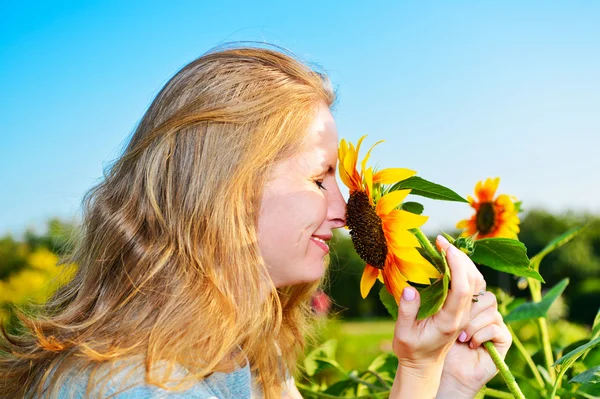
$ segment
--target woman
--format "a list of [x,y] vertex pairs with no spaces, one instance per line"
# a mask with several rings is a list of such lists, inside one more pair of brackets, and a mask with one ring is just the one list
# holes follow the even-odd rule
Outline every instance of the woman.
[[[335,97],[327,78],[280,49],[237,47],[212,50],[183,68],[162,89],[138,125],[124,153],[107,172],[104,180],[85,195],[81,236],[74,252],[65,262],[78,264],[77,275],[50,300],[42,317],[21,317],[30,333],[6,338],[0,360],[1,398],[30,397],[34,398],[93,397],[145,398],[166,396],[179,398],[238,397],[263,396],[267,398],[300,397],[292,379],[312,315],[308,302],[324,274],[332,231],[345,225],[345,204],[335,178],[338,138],[331,111]],[[497,371],[480,344],[492,339],[504,355],[511,341],[490,292],[474,305],[470,297],[485,288],[485,282],[468,257],[438,239],[438,246],[446,250],[453,275],[452,288],[442,312],[425,321],[415,322],[420,297],[414,288],[406,288],[401,302],[393,346],[400,362],[391,397],[472,397]],[[473,342],[475,350],[456,340]]]

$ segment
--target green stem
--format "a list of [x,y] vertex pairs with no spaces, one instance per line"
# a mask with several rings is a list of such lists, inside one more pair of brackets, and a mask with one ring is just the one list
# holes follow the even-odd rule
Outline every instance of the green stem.
[[371,374],[375,376],[380,383],[389,390],[390,389],[391,389],[390,385],[386,382],[380,374],[372,370],[367,370],[366,372]]
[[[551,344],[549,336],[547,320],[544,318],[538,318],[537,323],[543,350],[545,366],[553,383],[556,381],[556,373],[554,367],[552,367],[554,360]],[[542,298],[541,291],[541,283],[538,281],[528,277],[528,284],[533,302],[540,302]]]
[[513,338],[513,342],[529,366],[540,388],[544,389],[545,385],[544,381],[537,368],[533,360],[520,340],[510,325],[507,326]]
[[513,396],[518,399],[525,399],[525,397],[521,391],[514,377],[511,373],[508,367],[501,357],[494,345],[491,341],[488,341],[483,344],[487,350],[499,371],[500,374]]
[[503,391],[497,390],[490,388],[486,388],[485,392],[485,396],[486,396],[503,399],[513,399],[513,395],[509,393]]
[[565,365],[562,366],[558,374],[557,379],[554,384],[553,387],[552,391],[548,398],[550,399],[554,399],[556,396],[557,389],[559,388],[559,382],[562,381],[563,376],[566,371],[569,367],[565,367]]
[[363,380],[360,378],[352,374],[348,374],[347,377],[352,380],[358,383],[366,386],[376,391],[389,391],[389,389],[375,385]]
[[442,257],[439,252],[435,249],[429,240],[424,234],[420,228],[411,229],[411,230],[421,245],[424,250],[428,253],[434,262],[434,266],[442,273],[444,273],[444,261]]
[[[507,386],[516,399],[524,399],[525,398],[509,369],[492,342],[488,341],[483,344],[494,362]],[[436,263],[440,266],[437,270],[444,272],[445,268],[445,260],[435,248],[419,228],[411,230],[419,241],[422,246]]]

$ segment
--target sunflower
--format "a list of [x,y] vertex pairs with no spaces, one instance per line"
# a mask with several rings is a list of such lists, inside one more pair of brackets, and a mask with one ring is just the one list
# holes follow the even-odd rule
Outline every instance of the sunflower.
[[409,285],[408,281],[421,284],[430,284],[432,279],[438,279],[440,274],[420,253],[417,249],[420,245],[419,240],[408,230],[420,227],[427,221],[428,217],[415,214],[397,208],[412,190],[398,190],[390,192],[386,185],[393,184],[415,175],[416,171],[400,168],[389,168],[373,173],[373,167],[365,168],[372,149],[382,141],[373,145],[361,163],[360,174],[357,168],[358,155],[364,136],[359,139],[356,147],[342,139],[339,148],[339,172],[341,180],[349,189],[346,220],[355,249],[361,258],[367,263],[362,276],[360,287],[362,298],[366,297],[377,279],[383,282],[390,293],[399,301],[403,288]]
[[520,221],[517,215],[520,210],[520,204],[515,197],[503,194],[494,199],[500,178],[487,178],[485,182],[479,181],[475,188],[475,194],[477,200],[468,195],[467,199],[475,210],[475,214],[469,219],[461,220],[455,227],[466,230],[460,235],[465,236],[476,236],[477,239],[495,237],[509,238],[516,239],[520,230],[519,225]]

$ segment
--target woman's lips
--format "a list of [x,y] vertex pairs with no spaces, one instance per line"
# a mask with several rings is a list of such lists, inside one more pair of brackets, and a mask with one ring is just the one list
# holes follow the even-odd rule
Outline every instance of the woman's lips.
[[322,239],[313,236],[313,237],[310,238],[312,242],[316,244],[318,246],[326,253],[330,252],[329,251],[329,247],[326,242]]

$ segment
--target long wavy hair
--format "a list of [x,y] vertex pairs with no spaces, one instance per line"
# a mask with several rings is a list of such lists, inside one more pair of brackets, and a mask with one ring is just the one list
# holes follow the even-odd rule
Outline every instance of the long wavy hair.
[[[303,149],[307,131],[320,101],[332,108],[336,96],[326,75],[282,49],[268,46],[240,44],[213,49],[181,69],[160,91],[140,121],[122,155],[105,172],[104,179],[85,194],[82,204],[82,224],[74,251],[61,261],[79,267],[73,279],[57,291],[39,315],[19,313],[23,333],[9,334],[4,330],[0,346],[0,394],[1,398],[56,396],[70,370],[95,370],[120,359],[141,358],[146,382],[178,391],[215,372],[231,370],[232,364],[242,365],[248,361],[267,398],[280,397],[284,383],[281,371],[284,366],[293,374],[304,345],[304,335],[313,317],[308,300],[320,282],[275,289],[257,246],[257,219],[264,185],[273,164]],[[166,385],[171,373],[157,372],[159,364],[184,366],[188,373],[174,387]]]

